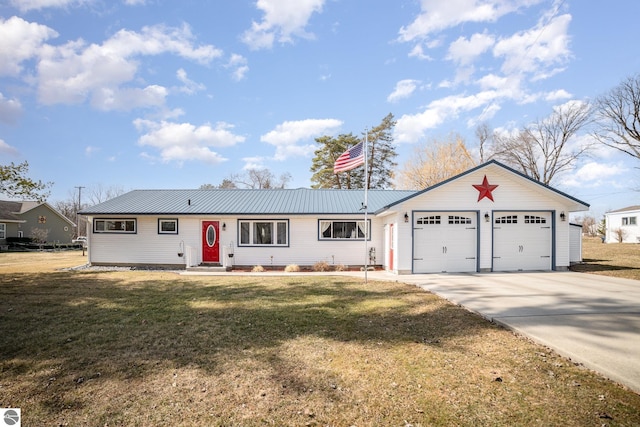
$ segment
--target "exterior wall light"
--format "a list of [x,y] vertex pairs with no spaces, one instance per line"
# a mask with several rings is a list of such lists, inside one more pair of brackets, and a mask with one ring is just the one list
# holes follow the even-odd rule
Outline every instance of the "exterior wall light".
[[225,231],[226,229],[226,223],[223,222],[222,226],[222,230]]
[[490,222],[490,216],[488,212],[485,212],[484,216],[485,222]]
[[404,222],[407,223],[409,222],[409,217],[407,212],[405,212],[404,215]]
[[563,211],[560,213],[560,217],[561,221],[566,221],[566,215],[564,211]]

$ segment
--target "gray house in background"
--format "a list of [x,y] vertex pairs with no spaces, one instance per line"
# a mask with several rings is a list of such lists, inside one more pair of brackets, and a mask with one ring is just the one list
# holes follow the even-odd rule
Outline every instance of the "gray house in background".
[[42,203],[33,201],[0,201],[0,245],[7,245],[7,238],[22,237],[28,238],[33,236],[35,230],[43,230],[39,233],[46,236],[46,242],[70,243],[74,235],[75,225],[73,222],[61,214],[46,202]]

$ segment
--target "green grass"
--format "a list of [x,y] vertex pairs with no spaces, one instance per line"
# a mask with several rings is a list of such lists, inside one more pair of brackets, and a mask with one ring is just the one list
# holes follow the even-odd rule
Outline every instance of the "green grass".
[[82,264],[78,254],[0,254],[0,407],[21,407],[25,425],[114,426],[305,426],[433,426],[539,426],[640,426],[640,396],[580,367],[546,349],[498,327],[465,310],[417,288],[396,283],[328,277],[193,277],[164,272],[115,272],[59,271],[60,266]]

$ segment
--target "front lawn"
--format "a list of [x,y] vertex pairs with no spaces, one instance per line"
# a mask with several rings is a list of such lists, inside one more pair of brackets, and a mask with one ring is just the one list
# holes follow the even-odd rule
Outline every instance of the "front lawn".
[[83,264],[84,260],[78,253],[0,254],[0,407],[21,407],[24,426],[248,426],[265,425],[288,426],[453,426],[557,426],[640,425],[640,396],[541,347],[418,288],[395,283],[332,277],[222,277],[180,276],[170,272],[136,271],[119,272],[61,271],[59,267]]

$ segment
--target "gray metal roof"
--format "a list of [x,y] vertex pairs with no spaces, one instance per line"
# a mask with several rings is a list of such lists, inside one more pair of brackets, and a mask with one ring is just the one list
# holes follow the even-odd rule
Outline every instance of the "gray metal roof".
[[[136,215],[267,215],[328,214],[353,214],[364,213],[361,209],[364,201],[364,190],[346,190],[298,188],[300,189],[244,189],[174,190],[135,190],[81,211],[81,215],[104,215],[113,214]],[[368,190],[368,212],[372,213],[399,200],[406,198],[416,193],[416,191],[396,190]]]

